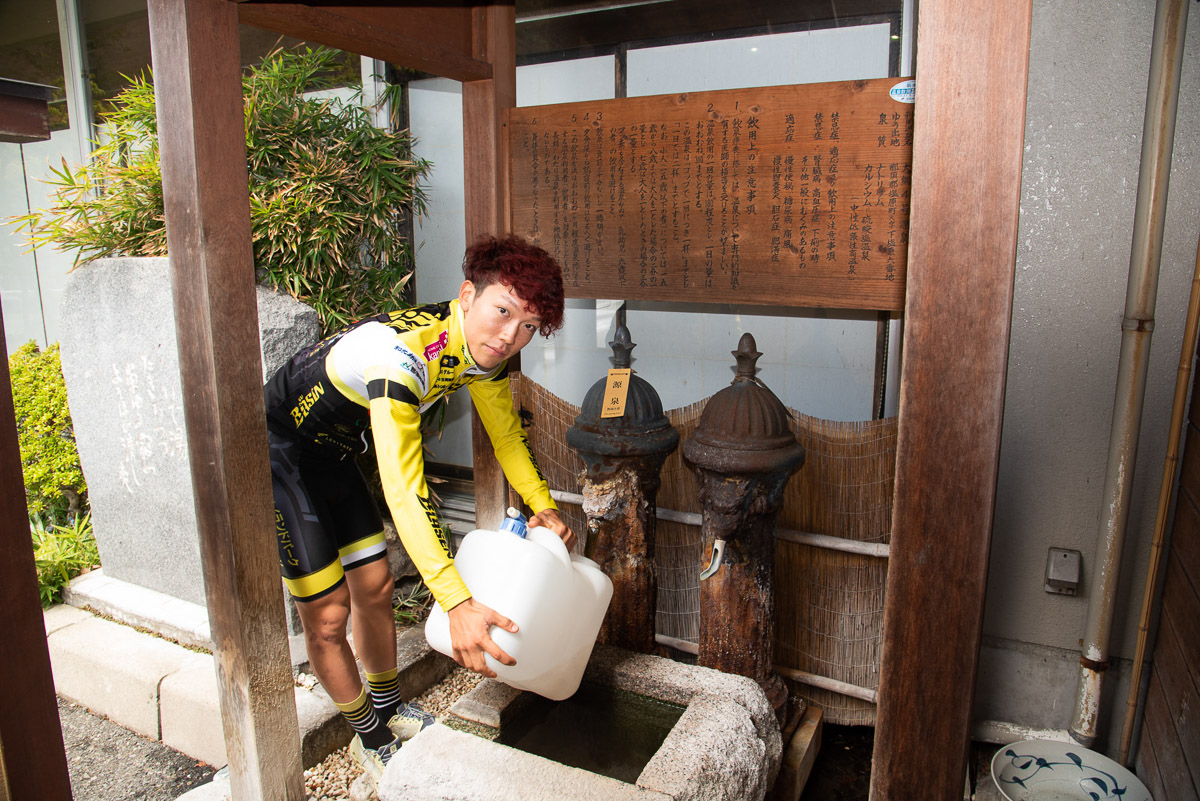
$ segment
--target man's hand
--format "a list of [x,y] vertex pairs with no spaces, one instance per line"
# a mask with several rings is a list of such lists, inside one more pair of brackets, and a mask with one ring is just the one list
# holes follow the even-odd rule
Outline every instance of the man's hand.
[[458,664],[484,676],[494,678],[497,674],[487,666],[485,652],[502,664],[510,666],[516,664],[515,660],[501,649],[490,636],[490,626],[495,625],[514,634],[519,629],[514,622],[471,598],[452,608],[448,614],[453,657]]
[[577,541],[576,535],[559,515],[558,511],[552,508],[548,508],[530,518],[527,523],[531,527],[541,526],[549,529],[561,538],[568,551],[573,549]]

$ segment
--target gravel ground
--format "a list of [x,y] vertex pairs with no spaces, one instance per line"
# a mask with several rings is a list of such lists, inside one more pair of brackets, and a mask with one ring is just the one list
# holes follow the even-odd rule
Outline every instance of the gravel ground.
[[209,781],[214,773],[213,767],[179,753],[159,742],[144,738],[108,720],[60,698],[58,706],[74,801],[172,801],[189,790]]
[[[108,720],[60,698],[58,704],[74,801],[173,801],[188,791],[212,780],[214,768],[171,749],[160,742],[144,738]],[[317,766],[305,771],[305,787],[311,801],[349,801],[351,784],[363,773],[342,748],[333,753]],[[458,698],[476,686],[483,677],[457,667],[448,677],[416,699],[426,710],[440,718]]]
[[[312,801],[345,801],[351,798],[350,788],[362,771],[349,757],[345,747],[332,754],[319,764],[305,771],[305,788]],[[483,677],[457,666],[446,679],[430,688],[415,700],[427,711],[440,719],[457,699],[472,689],[481,682]]]

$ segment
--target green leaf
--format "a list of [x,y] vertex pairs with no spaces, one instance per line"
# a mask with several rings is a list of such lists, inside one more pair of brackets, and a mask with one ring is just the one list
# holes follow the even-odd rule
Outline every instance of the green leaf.
[[[336,85],[345,68],[336,50],[307,48],[273,51],[243,75],[243,103],[252,237],[257,270],[271,284],[301,299],[320,298],[316,307],[325,330],[361,316],[363,310],[394,307],[393,286],[401,285],[412,270],[411,248],[399,238],[395,221],[404,211],[423,216],[426,206],[424,182],[432,165],[412,157],[412,139],[407,132],[392,133],[375,129],[359,103],[306,99],[303,93]],[[30,249],[50,244],[74,253],[75,261],[114,255],[166,255],[166,242],[153,79],[149,72],[126,79],[129,83],[102,115],[111,137],[94,151],[88,165],[51,167],[51,207],[5,221],[23,233]],[[363,278],[377,271],[385,274],[377,284]],[[391,86],[388,91],[398,97],[404,88]]]

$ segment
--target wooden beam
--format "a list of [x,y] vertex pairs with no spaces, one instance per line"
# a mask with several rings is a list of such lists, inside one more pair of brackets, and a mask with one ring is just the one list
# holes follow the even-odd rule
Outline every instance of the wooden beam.
[[[508,226],[507,193],[503,178],[506,160],[502,151],[502,116],[505,109],[516,105],[515,61],[515,8],[511,5],[476,7],[473,12],[473,55],[491,65],[494,77],[463,84],[463,99],[466,240],[469,244],[481,234],[507,232]],[[472,437],[477,525],[483,528],[497,528],[509,502],[507,484],[477,413],[472,408]]]
[[[13,801],[24,799],[69,799],[71,794],[63,740],[57,708],[30,535],[8,363],[7,358],[0,366],[0,606],[6,614],[4,641],[0,651],[0,800]],[[0,331],[4,328],[0,312]]]
[[970,722],[981,632],[1001,432],[1016,248],[1032,0],[985,4],[963,0],[921,0],[918,22],[918,51],[908,287],[906,299],[894,514],[887,585],[871,799],[960,799],[966,770]]
[[204,575],[233,798],[301,801],[304,796],[297,717],[275,543],[261,374],[251,238],[236,6],[222,0],[150,0],[148,6],[160,139],[164,200],[187,434]]
[[50,134],[48,105],[51,98],[52,87],[44,85],[0,78],[0,142],[21,143],[49,140]]
[[491,78],[491,67],[487,62],[472,57],[468,50],[470,43],[470,8],[450,6],[438,8],[368,6],[360,7],[315,6],[285,3],[241,2],[237,6],[241,22],[347,51],[464,82]]

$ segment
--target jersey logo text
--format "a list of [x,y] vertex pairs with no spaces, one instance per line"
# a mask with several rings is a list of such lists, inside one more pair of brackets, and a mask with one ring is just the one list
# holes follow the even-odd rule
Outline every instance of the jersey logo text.
[[433,504],[431,500],[417,495],[417,499],[422,507],[431,526],[437,538],[439,544],[446,554],[449,555],[450,551],[448,534],[441,521],[436,508]]
[[446,347],[448,343],[448,331],[443,331],[437,340],[424,348],[424,355],[427,361],[431,361],[436,358]]
[[309,411],[319,398],[324,394],[325,390],[323,383],[317,383],[310,391],[300,398],[296,406],[291,410],[291,414],[298,429],[302,424]]
[[299,559],[295,557],[293,541],[284,521],[282,514],[277,510],[275,511],[276,521],[276,534],[281,548],[287,555],[286,563],[292,566],[299,566]]
[[404,345],[395,345],[394,350],[398,355],[400,359],[400,368],[411,375],[416,378],[420,386],[424,388],[427,382],[427,373],[425,363],[420,361],[417,356]]

